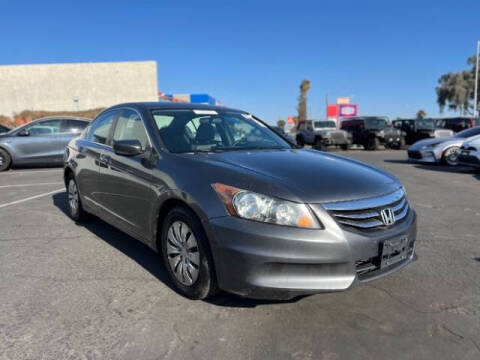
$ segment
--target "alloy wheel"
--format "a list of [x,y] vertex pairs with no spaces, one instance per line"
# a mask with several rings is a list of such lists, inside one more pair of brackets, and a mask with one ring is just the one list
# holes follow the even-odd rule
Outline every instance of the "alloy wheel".
[[169,266],[176,279],[182,284],[186,286],[192,286],[197,280],[199,275],[200,259],[198,245],[195,236],[189,226],[184,221],[174,221],[168,230],[167,239],[167,254]]
[[458,164],[458,147],[448,148],[444,155],[445,160],[448,165],[454,166]]
[[68,199],[70,207],[72,213],[76,213],[78,211],[79,197],[76,182],[72,179],[70,179],[68,186]]

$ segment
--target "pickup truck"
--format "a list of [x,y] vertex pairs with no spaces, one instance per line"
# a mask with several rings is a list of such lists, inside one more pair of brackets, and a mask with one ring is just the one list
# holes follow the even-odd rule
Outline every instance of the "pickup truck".
[[323,120],[307,120],[299,123],[298,125],[296,137],[296,142],[298,146],[310,145],[315,149],[324,150],[329,146],[339,146],[344,150],[348,150],[352,141],[351,135],[345,131],[337,129],[335,121]]

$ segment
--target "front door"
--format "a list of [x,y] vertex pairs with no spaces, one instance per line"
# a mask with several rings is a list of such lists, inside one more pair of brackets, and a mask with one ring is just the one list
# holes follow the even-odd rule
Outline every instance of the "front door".
[[152,173],[151,166],[151,145],[141,117],[136,111],[125,108],[117,120],[113,135],[113,142],[120,140],[138,140],[142,145],[143,154],[135,156],[127,156],[117,155],[112,148],[104,150],[101,156],[104,165],[100,167],[100,176],[102,187],[102,194],[105,206],[111,214],[127,228],[144,239],[148,241],[151,227],[151,214],[153,210],[155,195],[151,182]]
[[38,165],[42,164],[53,165],[61,164],[63,159],[63,152],[59,152],[59,142],[61,134],[62,119],[49,119],[36,122],[23,128],[22,131],[18,132],[15,141],[15,163],[25,165]]

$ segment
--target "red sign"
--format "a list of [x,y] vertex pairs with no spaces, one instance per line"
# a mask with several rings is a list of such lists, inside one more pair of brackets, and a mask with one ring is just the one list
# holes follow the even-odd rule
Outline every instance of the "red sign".
[[337,117],[338,115],[338,106],[336,105],[328,105],[327,110],[327,117]]
[[287,123],[290,124],[294,125],[294,118],[291,116],[290,115],[287,119]]
[[348,117],[357,116],[358,112],[358,106],[353,104],[345,104],[343,105],[339,105],[339,116],[342,117]]

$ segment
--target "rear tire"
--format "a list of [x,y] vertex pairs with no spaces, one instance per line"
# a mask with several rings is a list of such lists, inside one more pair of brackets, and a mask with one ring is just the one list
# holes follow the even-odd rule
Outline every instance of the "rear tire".
[[10,154],[6,151],[2,149],[0,149],[0,172],[5,171],[9,169],[11,165],[11,158]]
[[190,210],[183,206],[179,206],[172,209],[166,216],[162,224],[161,237],[161,251],[163,260],[169,276],[178,292],[184,296],[196,300],[204,299],[212,296],[218,292],[218,289],[214,267],[213,259],[208,245],[208,241],[201,223],[195,214]]
[[83,221],[87,219],[88,215],[84,210],[81,201],[79,193],[77,184],[73,174],[69,174],[67,178],[66,187],[67,185],[67,202],[70,216],[74,221],[79,222]]
[[344,144],[340,145],[341,149],[344,151],[348,151],[350,148],[350,144],[346,143],[348,144]]

